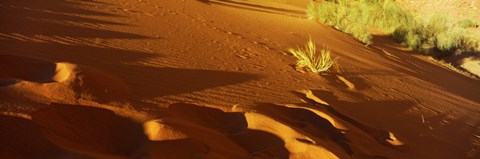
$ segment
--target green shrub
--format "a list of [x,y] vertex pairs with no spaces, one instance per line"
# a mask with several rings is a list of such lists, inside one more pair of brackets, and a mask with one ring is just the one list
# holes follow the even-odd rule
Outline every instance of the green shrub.
[[409,11],[402,8],[393,0],[328,0],[325,2],[317,3],[311,2],[307,8],[307,14],[308,18],[331,26],[354,37],[358,40],[366,44],[370,44],[372,36],[368,29],[374,28],[383,30],[404,45],[415,50],[431,54],[432,53],[437,56],[447,56],[456,53],[478,51],[478,43],[479,39],[471,37],[465,28],[479,25],[471,21],[461,21],[457,23],[446,15],[442,14],[435,14],[422,16],[427,18],[416,17]]
[[470,36],[466,29],[455,24],[453,20],[446,15],[436,13],[426,17],[425,19],[419,19],[414,25],[403,25],[396,29],[392,34],[393,37],[409,48],[433,55],[438,56],[447,56],[464,52],[471,52],[477,50],[477,46],[478,40]]
[[413,19],[413,16],[404,11],[392,0],[360,0],[356,1],[342,0],[336,0],[334,1],[328,1],[321,3],[317,3],[311,2],[307,8],[307,14],[308,18],[329,25],[354,37],[358,40],[366,44],[370,44],[372,38],[368,28],[376,28],[384,30],[388,32],[393,32],[397,27],[409,22]]
[[324,48],[319,52],[317,52],[315,44],[311,38],[310,38],[305,47],[296,49],[290,48],[288,51],[292,54],[297,58],[297,66],[302,68],[305,67],[311,70],[312,72],[317,73],[326,71],[335,64],[335,59],[332,59],[331,54],[329,50]]
[[469,19],[465,19],[465,20],[458,21],[457,24],[459,27],[464,28],[475,28],[479,27],[479,24],[478,23],[473,21]]

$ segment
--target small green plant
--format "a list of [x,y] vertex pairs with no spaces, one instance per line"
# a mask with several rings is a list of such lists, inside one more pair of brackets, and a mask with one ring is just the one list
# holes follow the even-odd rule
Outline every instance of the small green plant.
[[330,50],[324,48],[319,52],[317,52],[316,47],[314,41],[310,38],[305,47],[303,48],[299,48],[295,49],[291,48],[287,50],[297,58],[297,66],[302,68],[305,67],[311,70],[312,72],[317,73],[326,71],[335,64],[335,59],[332,59],[331,55]]

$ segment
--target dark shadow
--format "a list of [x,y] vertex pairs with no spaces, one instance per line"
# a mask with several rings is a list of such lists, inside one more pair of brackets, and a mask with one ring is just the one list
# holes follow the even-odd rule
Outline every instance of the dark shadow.
[[39,60],[28,58],[23,58],[18,56],[6,55],[0,55],[0,86],[10,83],[14,84],[16,79],[24,80],[33,82],[44,83],[53,82],[52,78],[56,73],[56,64],[50,62]]
[[[109,110],[90,106],[58,104],[52,102],[52,104],[33,113],[32,118],[33,121],[25,120],[21,123],[15,120],[3,120],[4,118],[0,116],[0,135],[0,139],[3,138],[0,142],[16,142],[11,144],[0,144],[0,150],[5,150],[4,146],[8,146],[9,153],[2,153],[6,151],[0,151],[0,156],[6,156],[6,158],[16,158],[20,157],[33,158],[171,158],[188,159],[208,153],[208,146],[198,141],[189,138],[159,141],[150,141],[144,133],[142,124],[134,121],[132,119],[120,116]],[[71,153],[66,153],[69,150],[86,156],[82,156]],[[36,129],[24,129],[24,124]]]
[[247,130],[248,124],[243,113],[235,112],[223,112],[222,110],[213,108],[199,106],[192,104],[177,103],[169,106],[167,110],[168,114],[173,115],[177,117],[186,119],[198,125],[209,128],[226,135],[230,134],[234,134]]
[[[78,16],[70,15],[73,14],[83,13],[83,11],[75,12],[71,13],[59,12],[54,12],[46,9],[38,8],[29,8],[34,6],[11,6],[5,7],[5,5],[2,12],[9,13],[16,13],[19,15],[3,15],[2,19],[11,22],[16,23],[20,23],[19,21],[25,19],[12,19],[15,18],[19,18],[16,16],[22,15],[31,20],[36,20],[38,23],[42,20],[59,20],[63,22],[77,22],[93,24],[117,25],[128,25],[126,24],[116,22],[108,21],[82,17],[77,15]],[[22,21],[24,24],[28,22]],[[114,15],[107,15],[110,16],[116,16]],[[87,15],[92,15],[90,14],[84,14]],[[30,26],[34,29],[35,27]]]
[[[399,50],[403,47],[387,36],[374,36],[373,41],[374,44],[370,48],[376,53],[392,63],[392,67],[396,70],[400,72],[417,78],[422,80],[436,85],[447,90],[447,91],[470,100],[474,102],[480,103],[480,96],[477,94],[480,94],[480,81],[475,79],[470,78],[459,74],[459,73],[437,65],[420,60],[419,60],[411,55],[419,55],[419,52]],[[393,58],[387,55],[381,50],[379,48],[383,49],[397,57],[398,58]],[[448,77],[446,78],[437,78],[439,77]],[[404,68],[408,66],[408,69]]]
[[[66,45],[47,43],[40,43],[17,41],[8,41],[0,44],[0,54],[9,54],[28,55],[35,58],[52,60],[56,62],[68,62],[80,65],[80,70],[86,66],[95,67],[98,71],[114,75],[118,77],[129,86],[135,99],[149,99],[162,96],[193,92],[211,88],[240,83],[261,78],[255,75],[235,72],[207,70],[167,68],[162,68],[147,66],[139,66],[126,63],[132,63],[143,60],[161,57],[155,54],[120,49],[85,46]],[[6,80],[5,84],[14,84]],[[9,50],[13,52],[3,52]],[[29,48],[26,50],[22,48]]]
[[167,140],[156,142],[152,142],[146,150],[147,152],[140,155],[134,156],[131,158],[144,158],[161,159],[165,158],[166,159],[191,159],[208,154],[210,150],[208,146],[203,143],[193,139],[189,138],[183,139]]
[[33,121],[0,116],[0,144],[0,150],[9,150],[0,152],[0,156],[8,158],[15,158],[19,155],[29,158],[35,158],[39,157],[54,158],[72,156],[67,150],[95,158],[115,157],[130,158],[173,158],[188,159],[206,155],[211,153],[223,156],[227,158],[242,156],[276,158],[288,158],[290,152],[284,147],[285,142],[277,136],[263,131],[248,129],[248,123],[243,113],[233,112],[224,112],[218,109],[190,104],[173,104],[160,115],[163,124],[187,135],[186,138],[151,141],[145,136],[143,125],[129,118],[121,116],[110,110],[90,106],[61,104],[53,103],[36,111],[32,115]]
[[[0,54],[2,54],[2,67],[0,71],[1,78],[0,85],[5,86],[17,83],[19,79],[36,82],[51,82],[48,78],[55,73],[55,66],[54,62],[63,61],[84,64],[88,66],[94,66],[98,63],[111,66],[106,68],[118,67],[111,64],[115,61],[120,63],[129,62],[145,59],[150,57],[154,57],[154,55],[142,52],[119,49],[100,46],[91,46],[68,44],[55,41],[55,39],[62,38],[74,39],[79,38],[146,38],[145,36],[127,33],[105,30],[97,28],[83,27],[85,22],[96,26],[105,25],[123,25],[125,24],[88,18],[85,16],[98,16],[117,17],[116,15],[84,9],[86,4],[92,2],[81,1],[53,0],[46,2],[42,1],[28,0],[17,1],[13,0],[0,1]],[[31,39],[35,36],[47,36],[52,41],[37,42]],[[7,55],[13,55],[17,56],[17,61],[10,60],[10,63],[4,63]],[[37,62],[43,59],[49,59],[49,62]],[[19,68],[18,71],[10,68],[15,67]],[[28,58],[34,58],[30,62]],[[12,76],[17,79],[11,79]]]
[[324,140],[329,140],[334,142],[340,146],[347,153],[351,155],[353,152],[348,142],[349,142],[343,133],[339,130],[334,127],[328,120],[323,118],[319,116],[315,113],[309,110],[300,108],[293,108],[266,103],[258,105],[255,109],[258,113],[263,114],[292,127],[297,130],[303,132],[313,139],[318,139],[316,143],[320,143]]
[[130,119],[116,115],[113,111],[105,109],[87,106],[58,104],[54,103],[43,109],[38,110],[32,114],[32,121],[41,126],[46,137],[51,141],[60,147],[67,149],[74,150],[78,152],[87,152],[99,155],[113,155],[130,156],[139,148],[147,142],[147,139],[143,132],[143,126]]
[[0,87],[4,87],[6,86],[13,85],[19,82],[17,79],[0,79]]
[[[340,100],[332,92],[320,90],[315,90],[311,92],[317,97],[329,104],[328,106],[319,103],[311,99],[307,98],[303,93],[292,92],[300,98],[311,103],[308,105],[302,105],[316,110],[319,107],[326,110],[340,119],[358,128],[363,131],[378,142],[378,143],[389,146],[389,144],[385,141],[390,140],[388,131],[382,128],[378,128],[374,126],[365,123],[375,123],[379,124],[379,120],[382,123],[399,123],[399,120],[404,120],[396,117],[401,114],[413,106],[414,102],[404,101],[398,101],[394,100],[390,101],[370,101],[366,100],[363,102],[354,103]],[[356,93],[351,92],[352,96],[357,96],[361,101],[361,95]],[[362,117],[361,119],[357,117]]]
[[269,133],[264,132],[264,131],[248,129],[239,134],[230,135],[229,138],[237,144],[248,152],[252,158],[288,158],[289,154],[288,150],[284,148],[285,142],[281,139],[276,136]]
[[[425,117],[425,122],[430,128],[425,128],[421,129],[421,136],[412,135],[412,138],[417,141],[424,143],[428,143],[434,140],[436,146],[436,150],[425,150],[433,153],[438,150],[451,153],[446,153],[446,155],[450,155],[449,158],[453,158],[456,156],[464,156],[465,159],[477,159],[480,155],[480,119],[478,118],[472,120],[470,116],[464,116],[453,120],[448,112],[443,114],[439,114],[431,117]],[[451,149],[453,145],[456,149]],[[467,121],[473,121],[469,124]]]
[[[107,3],[100,2],[93,0],[56,0],[50,0],[47,2],[41,2],[33,0],[23,0],[19,1],[11,0],[2,0],[1,4],[5,7],[9,7],[16,8],[20,7],[29,10],[40,10],[59,13],[86,15],[103,16],[118,17],[118,15],[103,12],[99,12],[86,9],[82,8],[83,1],[84,2],[100,4],[105,4]],[[3,12],[8,10],[2,10]]]
[[[41,59],[47,59],[51,62],[67,62],[79,65],[79,69],[90,68],[94,70],[119,77],[120,80],[127,84],[129,88],[128,93],[134,94],[130,97],[137,101],[145,99],[191,92],[216,87],[240,83],[259,78],[254,75],[233,72],[206,70],[163,68],[135,65],[140,61],[163,57],[157,53],[152,53],[107,47],[94,44],[81,45],[67,44],[56,42],[37,42],[13,38],[9,36],[0,38],[0,54],[7,55],[13,55],[28,58]],[[78,3],[88,3],[83,2],[60,0],[55,0],[47,2],[42,2],[30,0],[20,1],[14,1],[10,0],[0,2],[1,13],[0,20],[6,23],[1,23],[0,32],[4,34],[12,34],[23,36],[43,35],[54,36],[62,36],[70,38],[141,38],[140,35],[136,35],[128,33],[115,32],[98,29],[78,27],[74,25],[65,25],[44,21],[45,19],[63,21],[85,22],[106,25],[117,25],[117,23],[111,23],[107,21],[99,21],[92,18],[85,18],[77,15],[114,16],[107,14],[103,14],[96,12],[91,12],[78,6]],[[0,82],[3,86],[15,84],[15,80],[5,79]],[[96,82],[97,78],[94,76],[95,81],[89,82],[98,85],[109,83]],[[109,101],[98,101],[97,102],[106,103]],[[139,106],[146,103],[135,104]]]
[[29,120],[23,118],[11,116],[0,115],[0,158],[6,159],[11,158],[56,158],[60,157],[64,158],[75,157],[83,157],[81,156],[60,148],[55,145],[48,140],[43,134],[40,127]]
[[[57,151],[69,150],[92,157],[109,157],[148,158],[183,158],[188,159],[212,153],[229,156],[237,150],[228,148],[240,148],[245,150],[250,157],[284,158],[288,158],[289,152],[284,146],[284,141],[272,134],[263,131],[248,129],[248,124],[243,113],[234,112],[230,113],[222,111],[218,109],[190,104],[174,104],[165,110],[164,114],[159,116],[163,119],[161,123],[187,134],[187,138],[179,139],[152,141],[148,140],[141,123],[136,122],[129,118],[123,117],[110,110],[90,106],[59,104],[53,103],[31,114],[33,122],[25,120],[25,124],[37,128],[33,131],[15,131],[22,129],[15,120],[0,120],[0,127],[13,128],[10,134],[0,131],[3,137],[14,137],[17,132],[37,132],[37,136],[20,138],[16,140],[25,140],[25,146],[40,146],[30,142],[40,140],[51,144],[56,152],[44,150],[47,148],[32,149],[42,152],[50,158],[59,158]],[[23,149],[19,147],[12,147],[17,151]],[[243,151],[238,149],[238,153]]]
[[[80,2],[88,2],[90,6],[91,4],[92,6],[96,5],[112,5],[111,3],[103,2],[101,2],[97,0],[83,0]],[[70,3],[81,4],[85,5],[85,3],[81,3],[74,1],[69,1]]]
[[[346,121],[350,122],[359,121],[359,120],[350,119],[346,119],[347,118],[358,116],[365,118],[362,120],[368,120],[368,123],[378,123],[379,120],[387,122],[391,121],[398,120],[396,117],[411,108],[415,103],[410,101],[398,100],[376,101],[369,100],[365,99],[362,95],[358,93],[350,92],[350,95],[354,98],[360,102],[351,102],[340,100],[339,101],[338,97],[329,91],[317,90],[313,90],[312,92],[315,96],[320,98],[332,106],[326,106],[327,109],[337,116],[341,117],[344,116]],[[338,112],[339,111],[344,110],[341,112],[348,112],[352,113],[346,116]],[[317,103],[309,99],[307,100],[313,103]],[[305,95],[303,98],[305,99]]]
[[[141,99],[149,99],[157,97],[187,93],[218,87],[237,84],[257,79],[260,77],[250,74],[235,72],[208,70],[189,69],[167,68],[163,68],[139,66],[131,66],[129,67],[125,67],[122,72],[115,73],[118,75],[128,84],[129,84],[135,96]],[[139,82],[148,84],[149,87],[138,85]]]
[[[415,103],[407,101],[372,101],[363,99],[361,95],[351,92],[349,94],[360,102],[352,102],[340,100],[336,95],[328,91],[317,90],[312,92],[315,96],[328,103],[328,106],[316,102],[311,99],[305,97],[305,94],[293,93],[308,103],[299,105],[313,109],[322,109],[326,110],[340,119],[360,129],[381,144],[388,145],[385,141],[390,140],[387,128],[395,133],[396,137],[406,144],[400,147],[395,147],[396,150],[413,152],[416,151],[422,151],[426,154],[433,154],[429,157],[436,158],[443,157],[450,158],[457,158],[460,156],[464,156],[470,151],[470,156],[475,156],[480,144],[472,142],[480,132],[478,128],[479,122],[475,125],[468,125],[466,124],[470,117],[457,118],[457,119],[448,118],[449,114],[440,114],[429,117],[425,117],[405,115],[405,112],[411,108]],[[447,152],[440,154],[444,156],[437,156],[437,151]],[[470,145],[466,144],[459,145],[454,143],[470,143]],[[383,125],[379,129],[377,125]],[[393,130],[403,130],[396,132]],[[432,147],[426,149],[425,146]],[[372,123],[373,125],[365,124]]]
[[[97,88],[105,88],[110,90],[109,95],[121,95],[111,97],[120,97],[114,99],[125,101],[129,99],[122,95],[131,93],[125,85],[122,78],[121,80],[118,75],[129,77],[130,72],[124,70],[119,68],[129,67],[126,63],[130,63],[154,57],[161,57],[157,55],[143,52],[104,47],[100,47],[80,45],[65,45],[57,43],[47,43],[27,42],[16,40],[11,40],[5,41],[0,40],[0,55],[3,57],[13,57],[12,59],[4,58],[0,59],[5,63],[0,64],[0,73],[2,79],[0,82],[2,86],[6,86],[17,83],[17,79],[20,79],[39,83],[50,82],[55,72],[55,62],[66,62],[78,65],[80,70],[79,74],[85,81],[72,84],[82,86],[78,88],[74,87],[77,90],[84,90],[94,93],[102,93],[106,90],[88,91],[93,88],[87,88],[89,83]],[[101,99],[101,97],[110,97],[108,96],[98,96],[99,102],[104,103],[108,103],[111,98],[107,98]],[[143,74],[142,78],[148,80],[150,75]],[[118,87],[114,84],[120,84],[122,87]],[[154,72],[147,72],[150,74],[154,74]],[[122,92],[113,92],[116,90]],[[140,71],[136,69],[132,71]],[[10,69],[13,67],[17,69]],[[133,69],[126,69],[131,71]],[[76,93],[82,93],[77,91]]]
[[231,7],[234,8],[247,10],[261,12],[267,13],[285,15],[290,16],[297,15],[293,17],[304,16],[305,12],[303,11],[286,9],[273,7],[266,6],[252,3],[228,0],[197,0],[200,2],[208,4],[213,4],[221,6]]
[[[175,118],[179,121],[184,121],[185,126],[176,126],[192,131],[192,129],[198,129],[198,131],[202,131],[201,129],[195,128],[191,126],[192,122],[195,127],[204,127],[219,133],[210,133],[206,136],[197,136],[200,134],[192,134],[191,137],[203,142],[212,147],[211,149],[223,149],[216,146],[228,147],[232,146],[230,142],[226,142],[222,145],[214,144],[224,140],[231,141],[248,152],[250,157],[255,158],[255,157],[272,158],[288,158],[290,152],[284,147],[285,143],[282,139],[270,133],[258,130],[248,129],[248,124],[244,113],[234,112],[224,112],[218,109],[190,104],[176,103],[178,104],[173,104],[166,110],[167,114],[166,119]],[[219,141],[210,141],[201,138],[214,138]],[[178,124],[172,124],[172,126],[179,125]],[[208,134],[208,131],[203,130],[204,131]],[[236,150],[228,150],[232,152]]]
[[101,47],[82,45],[66,45],[58,43],[27,42],[18,40],[0,40],[0,54],[13,55],[28,58],[37,58],[38,60],[47,59],[55,60],[53,62],[70,62],[76,64],[91,66],[94,66],[98,64],[102,66],[113,65],[118,68],[118,65],[126,65],[124,64],[143,60],[151,58],[159,58],[163,56],[160,54],[148,53],[144,52],[129,50],[107,47]]
[[[0,2],[0,32],[7,35],[36,36],[42,35],[45,36],[55,36],[73,38],[125,38],[129,39],[148,38],[147,36],[140,35],[129,33],[106,30],[100,28],[101,25],[126,25],[124,24],[115,22],[100,20],[92,18],[87,18],[84,16],[102,16],[115,17],[116,15],[102,12],[98,12],[85,9],[80,5],[70,1],[64,0],[52,0],[47,2],[31,0],[24,0],[20,1],[10,0]],[[87,23],[100,27],[87,27],[83,24]]]

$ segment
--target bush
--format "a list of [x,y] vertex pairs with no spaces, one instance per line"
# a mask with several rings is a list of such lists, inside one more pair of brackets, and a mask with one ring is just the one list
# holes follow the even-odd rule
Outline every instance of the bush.
[[476,38],[470,36],[466,29],[455,24],[453,20],[446,15],[436,13],[426,17],[425,19],[420,19],[412,25],[403,25],[396,29],[392,34],[393,37],[404,45],[415,50],[441,57],[464,52],[472,52],[478,49]]
[[307,8],[307,15],[309,18],[331,26],[354,37],[365,44],[370,44],[372,36],[368,29],[372,28],[381,29],[406,46],[415,50],[427,53],[431,53],[435,52],[437,56],[447,56],[456,53],[478,51],[478,39],[470,36],[465,28],[479,25],[471,21],[461,21],[456,23],[446,15],[440,14],[432,14],[426,18],[416,17],[409,11],[403,9],[393,0],[331,0],[326,2],[318,3],[311,2]]
[[478,23],[473,21],[469,19],[465,19],[465,20],[458,21],[457,24],[459,27],[466,28],[475,28],[479,27],[479,24]]
[[370,44],[372,38],[368,28],[376,28],[384,30],[388,32],[393,32],[398,27],[411,21],[414,17],[404,11],[399,7],[396,4],[393,0],[361,0],[357,1],[341,0],[336,0],[334,1],[329,1],[321,3],[315,3],[311,2],[307,8],[307,14],[308,18],[331,26],[354,37],[358,40],[366,44]]
[[312,72],[317,73],[326,71],[335,64],[335,59],[332,59],[331,54],[329,50],[324,48],[319,52],[316,51],[316,47],[315,44],[311,38],[310,38],[305,47],[296,49],[290,48],[288,51],[294,55],[297,59],[297,66],[301,67],[305,67],[311,70]]

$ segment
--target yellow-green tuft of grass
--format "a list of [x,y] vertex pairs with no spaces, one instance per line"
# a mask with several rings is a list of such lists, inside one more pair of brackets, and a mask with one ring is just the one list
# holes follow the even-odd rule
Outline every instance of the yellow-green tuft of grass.
[[311,69],[310,70],[315,73],[318,73],[326,71],[330,68],[335,64],[335,59],[332,58],[330,50],[324,48],[319,52],[317,52],[316,47],[314,41],[310,38],[304,48],[299,48],[295,49],[291,48],[287,50],[297,58],[297,66],[299,67]]

